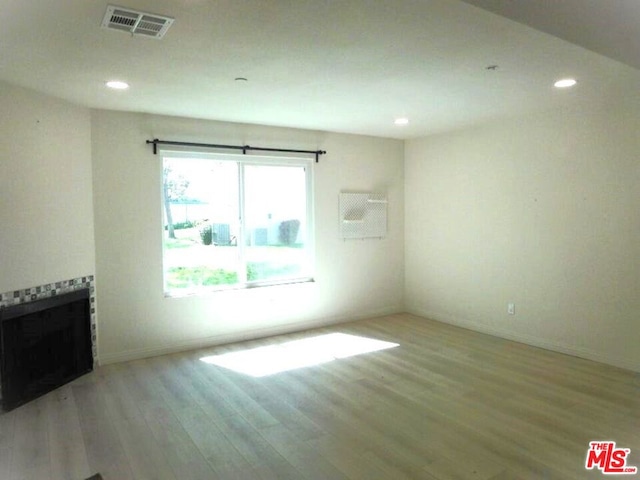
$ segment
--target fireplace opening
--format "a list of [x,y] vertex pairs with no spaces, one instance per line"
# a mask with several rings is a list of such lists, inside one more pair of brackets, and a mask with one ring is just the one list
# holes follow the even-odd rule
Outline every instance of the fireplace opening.
[[3,410],[11,410],[56,388],[77,378],[93,369],[91,331],[90,292],[88,288],[64,294],[0,309],[0,377],[2,404]]

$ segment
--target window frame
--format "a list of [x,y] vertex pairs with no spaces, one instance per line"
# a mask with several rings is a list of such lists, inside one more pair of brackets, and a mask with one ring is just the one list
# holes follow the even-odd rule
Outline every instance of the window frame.
[[[258,155],[251,153],[244,154],[209,152],[185,150],[176,147],[159,149],[158,154],[160,161],[160,195],[162,247],[162,285],[164,296],[169,298],[204,295],[215,292],[315,282],[315,232],[314,209],[314,159],[287,155]],[[165,158],[183,159],[194,159],[216,161],[226,161],[235,163],[238,168],[238,226],[239,232],[237,240],[239,262],[238,271],[238,282],[234,284],[223,284],[197,288],[189,288],[182,292],[178,289],[168,289],[166,282],[164,232],[165,223],[163,189],[164,180],[163,176]],[[246,277],[247,269],[246,246],[246,237],[247,231],[245,211],[245,190],[244,169],[246,165],[285,167],[300,167],[304,169],[305,180],[306,207],[304,256],[308,270],[305,275],[298,277],[248,281]]]

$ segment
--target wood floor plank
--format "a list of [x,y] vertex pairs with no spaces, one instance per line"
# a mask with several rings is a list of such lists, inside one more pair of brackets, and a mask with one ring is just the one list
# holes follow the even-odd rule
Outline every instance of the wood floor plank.
[[327,479],[338,480],[348,480],[348,477],[329,462],[316,451],[310,447],[284,425],[282,424],[264,428],[260,430],[260,434],[268,441],[270,445],[300,472],[303,477],[309,480],[323,480]]
[[135,478],[151,478],[161,480],[174,480],[178,478],[163,453],[136,402],[130,395],[130,376],[123,374],[111,375],[105,383],[105,389],[104,402],[112,420],[113,425],[128,458]]
[[[328,432],[341,440],[346,439],[351,449],[357,446],[360,455],[364,456],[372,452],[385,461],[388,465],[395,464],[412,471],[419,471],[428,460],[430,453],[419,445],[411,442],[404,431],[388,424],[388,418],[380,417],[374,414],[367,415],[367,404],[357,402],[364,397],[348,391],[348,386],[317,375],[312,379],[301,374],[292,373],[287,382],[288,387],[292,385],[294,375],[300,384],[299,389],[308,395],[300,409]],[[386,428],[380,424],[386,422]],[[404,475],[396,471],[395,475]]]
[[182,379],[184,387],[189,390],[195,403],[208,412],[210,416],[219,417],[231,416],[238,413],[236,406],[229,401],[224,393],[224,386],[216,381],[218,372],[217,368],[199,361],[194,361],[194,357],[186,357],[184,361],[188,370],[183,371]]
[[301,473],[291,464],[260,435],[259,431],[252,426],[245,418],[240,415],[223,418],[218,426],[226,438],[242,455],[258,474],[260,479],[289,479],[294,480],[301,478]]
[[242,386],[238,384],[238,377],[241,375],[234,372],[225,372],[218,367],[203,363],[199,366],[201,371],[206,367],[206,379],[210,386],[217,389],[217,391],[233,409],[244,417],[253,425],[257,427],[264,427],[276,425],[280,422],[265,409],[263,404],[264,400],[258,392],[263,392],[266,390],[259,388],[254,388],[249,382],[245,382]]
[[45,402],[42,397],[22,406],[16,411],[13,452],[12,457],[12,472],[13,478],[23,480],[50,479],[48,429],[46,414],[44,406]]
[[15,430],[17,411],[15,410],[11,412],[2,412],[0,409],[0,448],[7,448],[11,447],[14,441],[14,436]]
[[217,478],[242,478],[241,475],[245,475],[249,478],[258,478],[258,474],[250,463],[232,443],[214,422],[198,405],[176,412],[178,419],[196,446],[209,463],[218,476]]
[[172,411],[165,406],[147,407],[143,411],[144,418],[167,459],[179,479],[187,480],[209,480],[215,476],[214,470],[187,432]]
[[13,460],[13,450],[14,446],[15,430],[17,411],[15,410],[12,412],[4,412],[0,411],[0,478],[12,480],[13,474],[13,468],[12,464]]
[[323,434],[322,429],[308,418],[299,410],[291,406],[287,399],[287,392],[276,392],[269,387],[269,378],[257,379],[239,375],[234,375],[232,380],[237,389],[244,392],[262,407],[269,421],[262,419],[258,422],[243,413],[242,409],[238,410],[251,424],[260,429],[275,426],[283,425],[300,440],[304,440],[316,437]]
[[125,452],[114,427],[103,398],[104,389],[100,388],[101,383],[97,382],[93,384],[77,385],[72,386],[72,390],[78,410],[85,448],[87,453],[87,460],[92,472],[102,474],[104,480],[131,480],[135,478]]
[[48,423],[48,436],[50,456],[50,472],[52,480],[65,480],[71,478],[83,479],[89,477],[92,473],[87,460],[87,455],[82,435],[82,430],[72,389],[68,384],[43,397]]
[[[363,444],[351,438],[341,436],[325,435],[325,436],[309,440],[307,443],[340,471],[350,479],[355,480],[387,480],[392,477],[390,472],[382,465],[372,463],[367,456],[367,452],[362,450]],[[430,477],[426,477],[427,480],[433,480]]]
[[15,477],[13,473],[12,459],[13,449],[9,447],[2,447],[0,450],[0,478],[9,480],[13,480]]

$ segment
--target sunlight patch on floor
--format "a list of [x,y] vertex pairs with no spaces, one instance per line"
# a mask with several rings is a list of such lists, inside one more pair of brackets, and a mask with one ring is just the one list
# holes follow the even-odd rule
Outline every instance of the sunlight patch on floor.
[[219,355],[204,357],[199,360],[255,377],[261,377],[287,371],[325,363],[340,359],[362,354],[396,347],[400,344],[341,333],[331,333],[305,339]]

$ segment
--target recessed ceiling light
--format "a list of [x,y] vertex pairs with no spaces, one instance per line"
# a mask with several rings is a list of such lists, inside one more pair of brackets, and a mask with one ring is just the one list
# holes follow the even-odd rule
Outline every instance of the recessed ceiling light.
[[104,84],[109,88],[119,90],[124,90],[129,88],[129,84],[125,82],[121,81],[113,80],[115,81],[108,81]]
[[562,79],[555,82],[554,85],[557,88],[566,88],[574,86],[577,82],[575,79],[571,78],[564,78],[566,79]]
[[238,82],[246,82],[249,80],[245,77],[236,77],[234,80]]
[[396,118],[394,122],[396,126],[397,125],[405,125],[409,124],[409,119],[407,118],[401,117],[403,118]]

